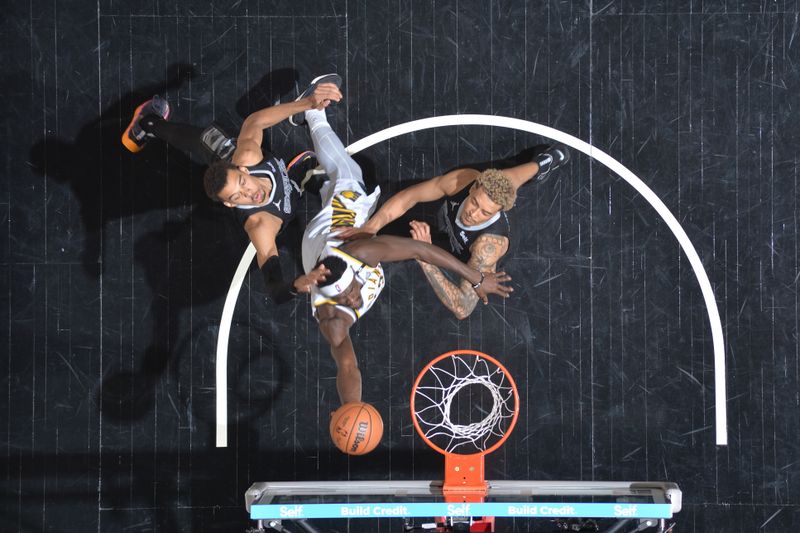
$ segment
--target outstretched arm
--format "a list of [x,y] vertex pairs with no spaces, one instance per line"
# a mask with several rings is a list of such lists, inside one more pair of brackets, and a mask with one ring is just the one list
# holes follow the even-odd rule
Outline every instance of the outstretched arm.
[[347,228],[338,232],[337,237],[343,240],[347,240],[355,236],[367,236],[376,234],[382,228],[404,214],[418,203],[438,200],[445,196],[450,196],[461,190],[475,180],[479,174],[477,170],[465,168],[455,170],[407,188],[390,197],[370,219],[362,226],[358,228]]
[[293,281],[285,279],[280,264],[276,242],[276,237],[280,229],[282,222],[278,217],[265,212],[259,212],[252,215],[246,220],[244,228],[256,250],[257,264],[262,273],[268,293],[272,301],[279,304],[290,300],[300,292],[309,292],[312,285],[324,280],[329,271],[323,266]]
[[276,238],[282,222],[278,217],[265,212],[259,212],[252,215],[245,221],[244,228],[256,250],[257,264],[262,273],[268,294],[272,301],[279,304],[289,301],[296,295],[296,291],[284,279],[280,264],[276,242]]
[[[479,299],[472,287],[467,281],[463,280],[457,285],[450,281],[438,267],[422,261],[418,261],[421,267],[435,293],[441,302],[460,320],[469,316],[473,311]],[[494,272],[498,261],[506,252],[508,248],[508,238],[496,235],[486,234],[479,237],[471,248],[472,254],[467,264],[477,270]],[[430,230],[428,225],[424,223],[413,221],[411,230],[412,238],[425,242],[430,242]]]
[[297,113],[303,112],[310,109],[322,109],[326,107],[333,101],[337,102],[341,100],[342,96],[335,84],[326,83],[319,85],[311,95],[303,99],[265,108],[249,115],[244,121],[237,140],[237,147],[230,161],[235,165],[248,166],[259,163],[263,158],[261,147],[263,136],[263,130],[267,129]]
[[349,333],[349,329],[352,324],[352,318],[330,305],[322,305],[317,310],[317,316],[321,332],[330,345],[331,349],[331,354],[337,366],[337,390],[342,404],[361,401],[362,393],[362,380],[355,353]]
[[500,283],[511,279],[504,272],[498,273],[484,273],[474,269],[463,263],[448,252],[431,244],[411,239],[386,235],[382,235],[368,240],[360,240],[348,243],[342,246],[342,250],[374,267],[381,262],[389,262],[416,259],[444,268],[458,275],[470,283],[484,303],[488,303],[488,294],[495,294],[507,298],[512,289]]
[[282,222],[278,217],[265,212],[259,212],[251,215],[245,220],[244,228],[256,250],[256,257],[259,269],[263,266],[271,256],[277,256],[278,254],[276,243],[276,237],[280,229]]

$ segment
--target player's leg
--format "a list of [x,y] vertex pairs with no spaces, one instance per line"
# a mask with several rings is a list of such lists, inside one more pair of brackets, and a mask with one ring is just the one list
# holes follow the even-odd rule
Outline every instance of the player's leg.
[[[364,187],[361,169],[346,151],[341,141],[329,125],[325,110],[311,110],[304,112],[304,118],[309,130],[318,160],[330,181],[325,188],[345,190],[334,185],[337,182],[345,188],[357,188],[363,191]],[[298,98],[302,98],[313,92],[317,85],[324,83],[333,83],[340,87],[342,79],[338,74],[328,74],[315,78]],[[294,124],[299,123],[296,117],[292,117],[290,121]],[[323,193],[323,204],[326,199]]]
[[507,176],[515,187],[518,187],[532,181],[533,182],[541,183],[548,179],[555,170],[563,166],[569,161],[570,157],[568,150],[562,144],[557,144],[534,156],[531,161],[517,166],[502,169],[503,174]]
[[563,167],[570,159],[570,153],[563,144],[557,144],[547,148],[545,151],[535,156],[533,161],[537,164],[538,169],[532,180],[537,183],[542,183],[548,179],[556,169]]
[[134,111],[133,116],[129,124],[123,133],[121,139],[123,145],[131,152],[136,153],[140,151],[146,144],[149,138],[153,138],[142,127],[142,119],[151,115],[166,121],[169,117],[171,110],[167,101],[156,95],[151,99],[146,101],[139,105]]
[[197,162],[203,164],[210,164],[220,159],[226,159],[231,156],[235,148],[235,141],[214,123],[204,129],[193,125],[172,122],[168,121],[170,110],[168,102],[156,95],[151,99],[137,107],[131,121],[122,136],[123,145],[130,151],[135,153],[140,151],[150,139],[157,138],[184,152]]
[[346,151],[342,143],[329,124],[324,110],[308,110],[305,114],[317,158],[320,164],[326,172],[332,182],[341,181],[356,182],[363,190],[364,186],[361,168]]
[[[302,244],[302,258],[305,271],[309,272],[326,246],[339,244],[337,240],[329,237],[330,232],[338,227],[349,225],[361,226],[375,209],[380,193],[379,186],[371,195],[366,193],[361,169],[347,152],[340,140],[329,124],[324,110],[307,110],[304,116],[309,129],[317,159],[329,178],[320,191],[322,206],[318,213],[306,226]],[[318,78],[314,81],[321,84],[328,76]],[[337,76],[331,81],[340,83],[341,79]],[[306,91],[313,90],[314,82]]]

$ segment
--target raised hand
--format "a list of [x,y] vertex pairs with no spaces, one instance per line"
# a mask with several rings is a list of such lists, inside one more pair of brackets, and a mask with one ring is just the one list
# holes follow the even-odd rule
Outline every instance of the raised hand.
[[307,274],[302,275],[295,279],[293,284],[295,289],[298,293],[310,293],[312,287],[325,280],[330,271],[323,263],[321,265]]
[[366,225],[362,227],[345,227],[331,232],[331,236],[337,239],[347,242],[362,239],[368,239],[375,236],[375,232],[371,231]]
[[504,298],[508,298],[514,289],[504,284],[511,281],[511,277],[505,272],[482,272],[484,277],[479,287],[474,289],[484,304],[488,304],[488,294],[494,294]]
[[319,110],[323,109],[328,106],[332,102],[338,102],[342,99],[342,95],[338,87],[332,83],[322,83],[317,86],[312,94],[308,96],[312,108]]
[[412,239],[430,244],[432,244],[430,229],[430,227],[427,223],[414,220],[410,222],[410,234]]

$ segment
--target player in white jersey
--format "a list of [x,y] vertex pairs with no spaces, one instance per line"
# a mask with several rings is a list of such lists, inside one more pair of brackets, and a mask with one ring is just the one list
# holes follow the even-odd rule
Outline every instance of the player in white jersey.
[[[321,187],[322,209],[308,224],[302,241],[302,256],[306,279],[315,280],[324,275],[324,281],[306,283],[298,289],[311,295],[311,303],[322,334],[330,344],[332,355],[337,365],[337,388],[341,403],[361,401],[361,377],[349,332],[350,327],[371,308],[384,287],[385,279],[381,263],[417,259],[447,269],[468,281],[481,299],[487,304],[489,293],[507,297],[513,289],[504,285],[511,278],[504,272],[482,272],[469,267],[441,248],[416,240],[385,235],[346,243],[331,234],[332,230],[363,225],[375,209],[380,192],[379,187],[371,194],[367,194],[360,167],[350,156],[328,123],[324,110],[306,110],[305,117],[319,162],[330,179]],[[295,286],[302,285],[297,279]]]
[[[340,272],[334,272],[339,276],[331,276],[332,283],[316,287],[312,291],[312,305],[315,314],[318,307],[326,305],[332,305],[352,318],[353,323],[371,308],[384,287],[385,281],[384,271],[380,264],[374,267],[359,260],[337,247],[327,247],[322,255],[327,258],[331,258],[326,262],[330,263],[336,258],[341,259],[347,268],[339,267]],[[357,292],[354,296],[353,305],[341,304],[335,298],[352,285]],[[358,284],[353,284],[354,279]],[[330,269],[326,263],[329,272]]]

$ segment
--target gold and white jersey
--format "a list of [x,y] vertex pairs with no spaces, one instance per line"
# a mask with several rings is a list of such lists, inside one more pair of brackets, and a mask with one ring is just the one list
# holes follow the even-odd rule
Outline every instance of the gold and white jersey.
[[310,272],[323,253],[326,248],[339,246],[343,242],[330,233],[338,229],[356,226],[362,226],[370,217],[377,205],[380,194],[380,188],[376,187],[372,194],[366,194],[361,183],[355,180],[340,178],[334,183],[328,181],[322,189],[322,207],[319,213],[307,224],[302,243],[302,256],[303,268],[306,273]]

